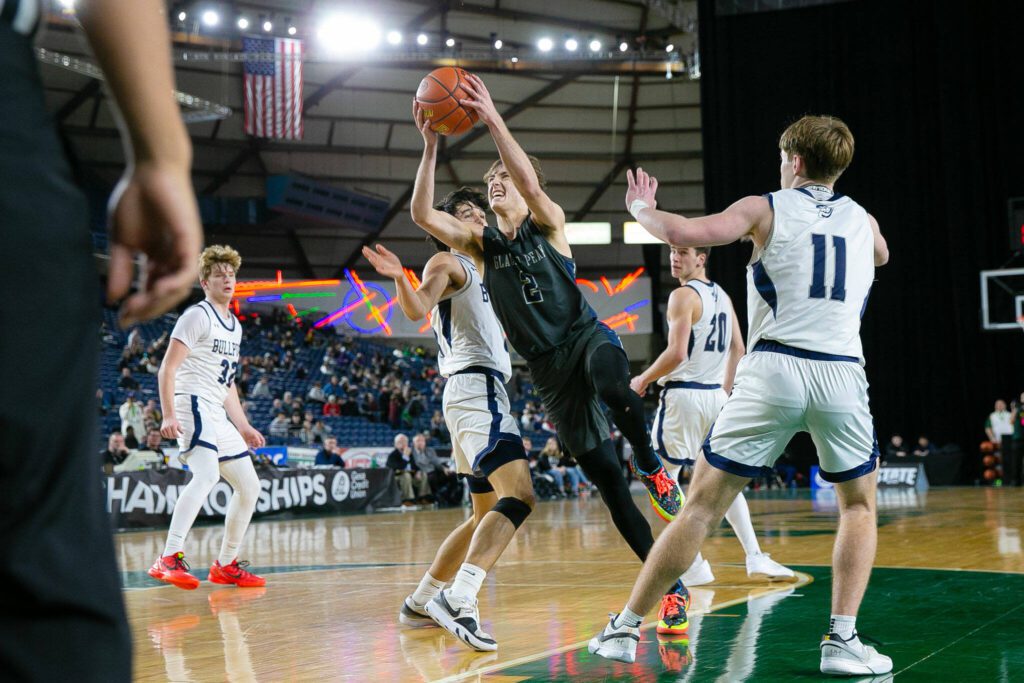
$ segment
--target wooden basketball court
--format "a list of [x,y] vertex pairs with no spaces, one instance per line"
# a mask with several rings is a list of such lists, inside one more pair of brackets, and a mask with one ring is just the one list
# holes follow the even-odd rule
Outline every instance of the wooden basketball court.
[[[250,529],[243,554],[269,582],[265,589],[237,589],[204,582],[197,591],[185,591],[153,582],[144,572],[163,545],[165,530],[119,534],[116,539],[135,647],[135,678],[141,681],[549,681],[799,680],[819,678],[817,645],[829,613],[830,558],[836,513],[834,499],[811,499],[803,493],[747,495],[763,549],[799,572],[796,584],[770,584],[747,579],[741,547],[725,524],[703,549],[717,574],[715,584],[695,589],[689,644],[660,640],[648,625],[634,665],[615,664],[588,654],[585,643],[626,599],[640,565],[616,533],[599,499],[542,502],[488,578],[479,598],[484,627],[500,642],[497,653],[474,653],[438,628],[408,629],[397,622],[398,607],[426,569],[440,540],[468,513],[465,509],[259,522]],[[884,492],[879,503],[880,538],[876,569],[858,625],[858,630],[884,644],[879,649],[893,658],[896,677],[902,680],[1021,681],[1024,668],[1024,492],[1015,488]],[[195,528],[185,547],[200,579],[220,548],[221,526]],[[647,510],[656,534],[665,526]]]

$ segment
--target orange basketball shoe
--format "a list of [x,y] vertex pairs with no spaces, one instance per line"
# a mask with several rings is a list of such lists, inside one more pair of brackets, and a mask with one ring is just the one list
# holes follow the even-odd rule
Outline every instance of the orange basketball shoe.
[[655,629],[658,634],[678,637],[678,642],[688,642],[688,638],[682,638],[688,635],[689,624],[687,614],[687,610],[689,606],[689,593],[672,592],[663,596],[659,612],[659,621]]
[[240,562],[236,559],[224,567],[217,560],[210,568],[209,579],[212,583],[223,584],[233,584],[240,587],[261,587],[266,585],[266,579],[251,572],[245,568],[250,565],[248,561]]
[[148,571],[149,575],[158,580],[186,590],[192,590],[197,589],[201,581],[189,572],[189,567],[184,558],[184,553],[180,551],[174,554],[158,558]]

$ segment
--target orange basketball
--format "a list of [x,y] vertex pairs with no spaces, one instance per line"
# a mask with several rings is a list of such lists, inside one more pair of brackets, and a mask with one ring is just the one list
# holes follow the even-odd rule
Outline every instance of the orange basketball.
[[462,106],[458,100],[469,97],[461,86],[467,75],[466,71],[457,67],[441,67],[433,71],[421,80],[416,93],[416,102],[426,118],[430,120],[430,129],[442,135],[459,135],[468,131],[479,119],[474,110]]

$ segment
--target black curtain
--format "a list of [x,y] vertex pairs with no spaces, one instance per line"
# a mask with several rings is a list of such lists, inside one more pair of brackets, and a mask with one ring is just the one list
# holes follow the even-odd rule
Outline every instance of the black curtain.
[[[779,188],[777,137],[787,125],[805,113],[837,115],[851,127],[856,140],[855,160],[836,185],[875,215],[890,246],[891,262],[879,270],[862,327],[872,405],[881,447],[895,431],[910,441],[924,433],[939,445],[957,443],[966,451],[964,480],[976,478],[977,443],[984,438],[983,424],[997,396],[1008,400],[1024,391],[1024,336],[1019,332],[981,332],[979,270],[1003,266],[1011,256],[1007,238],[1007,198],[1024,195],[1024,57],[1020,3],[1000,2],[952,3],[865,0],[807,8],[734,15],[716,14],[716,0],[700,0],[701,79],[706,205],[708,212],[720,211],[738,198]],[[744,309],[744,270],[751,246],[734,244],[712,253],[713,275],[733,294],[739,309]],[[805,440],[800,460],[812,457]]]

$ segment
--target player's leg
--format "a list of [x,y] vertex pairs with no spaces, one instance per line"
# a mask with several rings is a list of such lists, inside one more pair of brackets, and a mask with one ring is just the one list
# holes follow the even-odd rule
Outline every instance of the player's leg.
[[425,611],[426,604],[435,597],[454,576],[465,559],[473,534],[485,515],[493,508],[497,500],[494,490],[485,477],[467,477],[469,484],[472,503],[472,515],[452,531],[437,550],[434,559],[413,593],[406,597],[400,610],[399,621],[408,626],[432,626],[436,624]]
[[657,513],[667,521],[673,518],[682,506],[683,500],[678,485],[666,472],[651,445],[642,398],[629,387],[630,376],[627,356],[621,347],[607,339],[597,338],[590,343],[595,345],[586,358],[586,372],[595,391],[600,398],[611,410],[616,425],[633,447],[633,464],[639,478],[648,489],[652,505]]
[[745,562],[748,576],[752,578],[775,580],[791,580],[795,578],[794,572],[790,569],[773,560],[768,553],[762,552],[753,527],[748,504],[744,495],[741,491],[737,496],[726,513],[725,517],[743,547],[746,557]]
[[627,484],[611,441],[606,439],[597,448],[581,454],[573,453],[587,477],[597,487],[619,533],[636,555],[643,561],[654,542],[649,523],[637,507]]
[[200,581],[190,573],[188,564],[184,561],[184,546],[185,540],[210,492],[217,483],[220,477],[217,452],[203,446],[195,446],[187,454],[187,464],[192,476],[176,501],[164,549],[161,555],[149,570],[149,575],[158,580],[186,589],[196,589]]
[[[260,587],[266,584],[265,579],[247,570],[248,561],[238,562],[239,551],[252,518],[261,489],[259,479],[247,449],[238,456],[220,461],[220,473],[232,487],[233,491],[225,518],[225,531],[219,556],[210,569],[210,581],[214,583],[231,584],[241,587]],[[224,449],[231,452],[240,445],[236,443]]]

